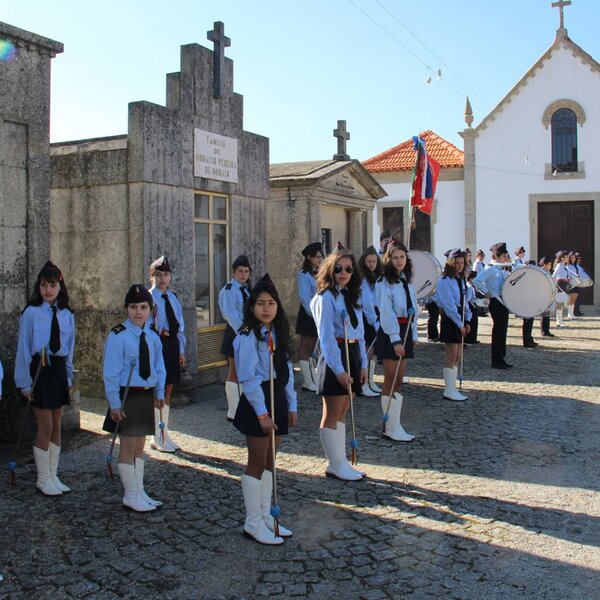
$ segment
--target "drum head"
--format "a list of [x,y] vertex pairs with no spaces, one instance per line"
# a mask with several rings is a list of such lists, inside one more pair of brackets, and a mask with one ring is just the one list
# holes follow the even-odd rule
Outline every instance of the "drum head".
[[593,283],[592,279],[588,278],[584,278],[583,280],[582,278],[578,284],[578,287],[583,288],[587,287],[591,287],[593,284]]
[[428,252],[415,250],[409,250],[409,256],[412,262],[413,268],[413,274],[412,283],[416,292],[417,299],[423,299],[432,295],[435,291],[438,278],[441,276],[442,268],[439,262],[433,255]]
[[511,272],[505,280],[502,289],[502,299],[507,308],[516,315],[525,318],[535,317],[547,311],[554,301],[555,295],[555,282],[547,271],[533,265],[526,265]]

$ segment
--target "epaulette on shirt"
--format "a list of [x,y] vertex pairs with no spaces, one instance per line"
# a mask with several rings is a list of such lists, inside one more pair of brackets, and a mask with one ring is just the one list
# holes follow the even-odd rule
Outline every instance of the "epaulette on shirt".
[[243,325],[239,330],[239,334],[248,336],[252,330],[248,325]]
[[123,324],[119,324],[115,326],[110,330],[116,334],[118,334],[126,329],[126,328]]
[[228,290],[230,290],[232,287],[232,283],[229,283],[225,285],[225,289]]
[[384,276],[382,275],[380,275],[376,281],[378,283],[383,282]]

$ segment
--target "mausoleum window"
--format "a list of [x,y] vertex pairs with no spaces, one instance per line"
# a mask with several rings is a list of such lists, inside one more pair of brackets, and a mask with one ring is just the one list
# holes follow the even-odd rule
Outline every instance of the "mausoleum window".
[[574,111],[569,108],[561,108],[552,113],[551,124],[552,152],[552,169],[558,173],[565,172],[576,172],[578,168],[577,133],[577,117]]
[[229,276],[228,238],[229,234],[229,198],[225,196],[199,192],[194,195],[195,257],[195,292],[197,323],[198,331],[226,323],[219,310],[217,298],[220,289],[227,283]]

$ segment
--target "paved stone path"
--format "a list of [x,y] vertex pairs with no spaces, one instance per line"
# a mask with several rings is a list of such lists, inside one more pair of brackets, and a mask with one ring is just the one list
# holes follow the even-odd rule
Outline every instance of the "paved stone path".
[[[281,519],[295,534],[282,547],[264,547],[242,537],[243,505],[239,480],[246,459],[241,437],[226,422],[222,385],[200,389],[192,405],[173,410],[174,436],[185,450],[173,456],[148,450],[147,489],[166,503],[161,510],[141,516],[121,508],[121,484],[107,479],[105,463],[109,440],[100,431],[104,405],[90,402],[83,416],[85,431],[66,439],[62,475],[74,492],[52,500],[35,493],[33,464],[20,464],[18,488],[1,488],[0,598],[21,599],[231,599],[272,597],[345,598],[457,598],[462,599],[549,598],[600,598],[600,395],[600,318],[597,313],[555,331],[556,339],[540,338],[537,350],[520,346],[520,320],[511,319],[508,360],[516,366],[510,371],[492,371],[487,342],[466,350],[464,390],[470,395],[467,404],[457,404],[441,400],[442,344],[421,343],[409,368],[410,384],[405,386],[404,426],[419,437],[409,446],[380,439],[379,399],[358,398],[356,408],[361,465],[370,477],[358,483],[344,483],[324,478],[324,459],[318,436],[320,400],[311,394],[301,393],[299,427],[285,440],[279,460]],[[480,339],[489,340],[489,320],[483,318]]]

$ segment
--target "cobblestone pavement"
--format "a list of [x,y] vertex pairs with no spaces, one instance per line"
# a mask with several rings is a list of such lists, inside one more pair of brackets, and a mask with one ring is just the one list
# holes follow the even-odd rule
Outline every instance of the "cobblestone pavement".
[[354,484],[324,478],[324,459],[318,436],[320,401],[312,394],[300,394],[300,426],[285,439],[279,461],[280,501],[283,523],[295,531],[282,547],[264,547],[242,537],[243,507],[239,478],[246,458],[242,439],[225,420],[225,403],[222,385],[199,389],[195,403],[172,411],[174,435],[185,449],[174,456],[147,450],[147,489],[166,502],[162,509],[142,516],[121,508],[121,484],[106,477],[107,438],[100,431],[103,405],[89,403],[83,418],[85,430],[65,441],[62,477],[74,492],[53,500],[34,493],[32,463],[20,464],[17,488],[2,487],[0,525],[5,535],[0,552],[0,598],[168,599],[293,597],[378,599],[383,598],[600,598],[600,522],[599,313],[554,330],[557,338],[541,338],[538,349],[523,349],[520,340],[520,319],[511,319],[508,360],[516,365],[509,372],[489,369],[489,319],[482,319],[482,344],[466,349],[464,390],[470,395],[466,404],[442,401],[442,345],[423,342],[409,367],[410,383],[405,386],[404,425],[419,437],[408,446],[381,439],[379,399],[358,398],[355,407],[361,464],[370,477]]

